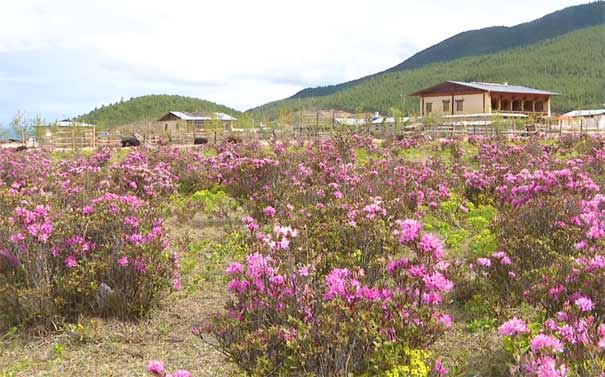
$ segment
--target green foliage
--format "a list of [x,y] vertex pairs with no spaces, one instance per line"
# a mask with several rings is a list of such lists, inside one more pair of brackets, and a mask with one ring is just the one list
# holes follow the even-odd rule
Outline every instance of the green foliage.
[[203,204],[204,210],[211,213],[219,211],[223,208],[230,210],[234,210],[238,207],[236,201],[223,191],[221,190],[215,191],[205,190],[201,190],[194,193],[191,198],[193,202],[200,202]]
[[495,327],[496,323],[496,319],[489,317],[484,317],[482,318],[472,319],[467,323],[466,328],[470,333],[474,333],[491,329]]
[[[603,102],[603,89],[605,85],[605,65],[600,63],[605,59],[605,45],[603,41],[605,26],[595,26],[566,34],[557,38],[540,42],[527,47],[503,51],[487,55],[463,58],[447,62],[433,64],[416,69],[381,74],[326,96],[307,98],[287,99],[270,103],[253,110],[265,114],[276,114],[278,109],[288,106],[292,111],[305,108],[324,109],[340,109],[352,112],[360,108],[366,111],[378,111],[386,113],[393,107],[401,108],[401,93],[407,94],[439,82],[448,80],[469,81],[506,82],[551,90],[563,94],[553,99],[553,111],[562,112],[581,107],[591,108],[600,107]],[[407,100],[402,109],[404,113],[418,113],[418,99]]]
[[145,121],[155,121],[164,114],[170,111],[213,112],[222,112],[233,115],[240,113],[232,108],[196,98],[173,95],[148,95],[130,99],[122,102],[118,102],[97,108],[87,114],[79,116],[76,120],[91,124],[102,124],[109,127],[113,126],[122,125]]
[[485,256],[489,255],[497,250],[498,244],[496,236],[491,232],[490,227],[497,214],[497,210],[493,207],[488,205],[482,205],[476,206],[469,202],[463,203],[458,197],[454,197],[441,203],[439,211],[426,216],[423,221],[426,229],[436,232],[439,236],[443,238],[448,247],[455,256],[473,258]]

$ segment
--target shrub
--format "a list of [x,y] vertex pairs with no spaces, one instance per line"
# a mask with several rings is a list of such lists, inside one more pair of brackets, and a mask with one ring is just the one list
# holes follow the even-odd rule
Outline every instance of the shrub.
[[[443,294],[449,291],[453,285],[444,275],[447,265],[442,262],[443,245],[434,235],[421,233],[421,225],[413,220],[397,222],[395,233],[401,245],[396,258],[383,262],[382,268],[371,277],[363,268],[335,268],[325,271],[312,262],[307,266],[264,238],[265,254],[255,253],[248,256],[246,265],[232,264],[227,271],[233,279],[227,287],[236,297],[227,304],[225,313],[219,314],[207,324],[206,330],[218,339],[221,349],[244,370],[253,375],[264,375],[270,371],[277,375],[313,375],[326,376],[368,373],[384,373],[389,370],[399,371],[406,361],[380,358],[382,351],[396,343],[415,349],[426,348],[450,323],[450,317],[440,309]],[[276,233],[296,238],[298,232],[281,228]]]
[[[5,171],[15,181],[8,187],[0,187],[0,310],[4,324],[34,324],[41,325],[75,319],[81,314],[105,315],[126,318],[139,317],[157,305],[169,286],[179,287],[178,258],[175,252],[170,251],[165,238],[158,199],[174,189],[173,178],[161,163],[150,169],[145,157],[139,155],[129,156],[119,165],[110,165],[111,152],[103,150],[90,156],[51,164],[47,158],[38,180],[18,176],[24,171],[10,172],[8,168],[23,159],[20,155],[0,161],[0,170]],[[113,179],[122,182],[140,182],[141,192],[129,185],[113,187],[109,182]],[[36,176],[26,169],[25,173]],[[111,186],[116,193],[108,191]]]

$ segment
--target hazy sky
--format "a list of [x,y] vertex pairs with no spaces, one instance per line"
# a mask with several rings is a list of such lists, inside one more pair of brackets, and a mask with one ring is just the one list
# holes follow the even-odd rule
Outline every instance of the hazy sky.
[[568,0],[511,0],[498,2],[481,0],[413,0],[306,0],[302,1],[272,0],[162,0],[0,0],[0,123],[6,124],[18,109],[52,120],[79,115],[99,105],[146,94],[182,94],[210,100],[242,110],[291,95],[305,87],[338,83],[380,71],[398,64],[416,52],[462,31],[496,25],[509,26],[528,21],[564,7],[588,2]]

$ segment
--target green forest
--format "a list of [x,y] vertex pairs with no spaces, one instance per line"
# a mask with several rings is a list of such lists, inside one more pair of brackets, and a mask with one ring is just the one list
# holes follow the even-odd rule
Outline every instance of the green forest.
[[130,99],[126,101],[122,101],[95,109],[87,114],[77,117],[77,121],[104,126],[114,126],[146,121],[155,121],[164,114],[170,111],[209,112],[221,112],[237,116],[239,112],[231,108],[211,102],[196,98],[174,95],[148,95]]
[[448,62],[437,63],[416,69],[382,74],[330,95],[311,98],[293,98],[273,102],[251,110],[255,117],[270,118],[281,112],[287,111],[327,109],[339,109],[353,112],[376,111],[389,114],[393,108],[402,110],[403,114],[415,114],[418,110],[418,100],[407,95],[413,92],[447,80],[495,82],[497,83],[508,82],[513,85],[522,85],[557,92],[561,94],[553,99],[553,111],[561,113],[579,108],[602,108],[605,100],[605,24],[572,32],[560,37],[524,47],[487,55],[463,58]]
[[384,73],[420,68],[433,63],[450,61],[469,56],[476,56],[504,51],[509,49],[522,47],[569,33],[584,28],[605,24],[605,2],[594,2],[592,3],[569,7],[547,15],[536,20],[511,27],[498,26],[463,32],[419,52],[400,64],[383,72],[371,75],[355,80],[335,85],[304,89],[292,97],[299,98],[329,95],[341,90],[355,85]]

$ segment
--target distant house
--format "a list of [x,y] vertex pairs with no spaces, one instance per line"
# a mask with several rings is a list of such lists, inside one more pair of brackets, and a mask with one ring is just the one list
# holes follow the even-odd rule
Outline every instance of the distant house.
[[592,110],[575,110],[562,115],[557,118],[560,122],[562,127],[569,128],[584,128],[588,129],[592,128],[605,129],[605,109],[596,109]]
[[158,122],[164,131],[169,132],[179,130],[200,130],[205,129],[210,122],[220,122],[224,128],[224,129],[229,130],[233,128],[233,123],[238,119],[227,114],[219,112],[209,113],[196,113],[175,111],[171,111],[160,118]]
[[500,114],[504,116],[525,115],[551,116],[551,97],[559,94],[553,92],[514,85],[477,82],[467,82],[447,81],[411,94],[420,98],[420,116],[434,115],[447,117],[494,114]]
[[394,117],[384,117],[377,112],[372,115],[365,118],[335,118],[335,124],[339,126],[357,130],[357,129],[362,128],[369,128],[371,131],[378,132],[382,130],[386,127],[393,127],[396,123],[401,124],[407,123],[410,119],[409,117],[398,118],[396,122]]
[[34,126],[34,134],[39,138],[49,138],[53,136],[53,134],[70,132],[70,130],[79,130],[94,131],[95,125],[65,119],[60,121],[49,123],[45,123],[39,124]]
[[[381,126],[392,126],[396,123],[394,117],[384,117],[377,112],[372,115],[365,118],[335,118],[335,122],[337,125],[351,127],[363,127],[371,124],[374,129],[378,128]],[[408,117],[399,118],[399,123],[405,123],[411,119]]]
[[49,123],[45,123],[34,125],[33,134],[36,140],[40,145],[53,144],[67,140],[71,140],[70,145],[73,144],[73,140],[90,140],[94,139],[96,129],[95,125],[65,119],[60,121]]

